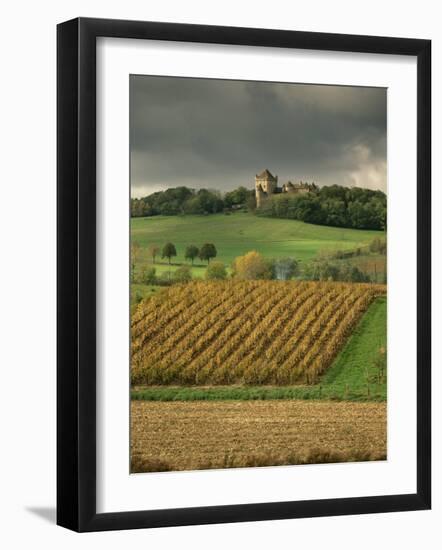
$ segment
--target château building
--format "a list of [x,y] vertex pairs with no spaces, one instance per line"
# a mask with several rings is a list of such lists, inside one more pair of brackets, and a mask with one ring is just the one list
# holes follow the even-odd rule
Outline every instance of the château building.
[[290,181],[282,185],[282,187],[278,187],[278,175],[273,176],[269,170],[265,169],[263,172],[255,176],[255,183],[256,203],[258,209],[262,205],[262,201],[271,195],[281,193],[301,194],[311,192],[311,187],[309,184],[301,182],[294,184]]

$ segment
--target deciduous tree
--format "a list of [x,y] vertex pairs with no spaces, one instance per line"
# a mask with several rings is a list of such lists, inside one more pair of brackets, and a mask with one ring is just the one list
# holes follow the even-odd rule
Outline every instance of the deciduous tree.
[[272,265],[275,278],[279,280],[288,280],[292,278],[297,273],[298,269],[298,265],[296,261],[292,258],[280,258],[273,260]]
[[185,259],[187,260],[191,260],[192,266],[194,263],[194,259],[198,257],[199,251],[198,247],[194,245],[190,245],[186,247],[185,254]]
[[236,258],[235,259],[232,265],[234,277],[241,280],[266,279],[272,279],[272,271],[270,263],[260,254],[256,251],[251,251],[244,255]]
[[216,257],[217,255],[217,251],[215,245],[211,243],[204,243],[199,252],[199,258],[202,260],[207,260],[208,265],[210,263],[210,259]]
[[169,264],[169,266],[171,262],[171,258],[176,256],[177,254],[176,249],[174,244],[170,242],[169,242],[164,245],[162,252],[162,258],[168,258]]
[[152,260],[152,261],[155,265],[155,260],[156,256],[160,253],[160,248],[159,246],[155,244],[151,244],[148,248],[148,255]]

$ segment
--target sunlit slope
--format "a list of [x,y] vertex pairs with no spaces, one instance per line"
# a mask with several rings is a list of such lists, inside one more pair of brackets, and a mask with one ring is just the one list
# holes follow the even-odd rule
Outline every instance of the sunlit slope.
[[[321,250],[342,250],[365,245],[383,232],[330,227],[308,224],[298,221],[260,217],[245,213],[237,213],[232,215],[218,214],[203,216],[156,216],[148,218],[132,218],[131,223],[131,236],[145,249],[152,244],[162,246],[169,241],[174,243],[177,249],[177,257],[172,262],[183,263],[185,247],[192,244],[200,247],[205,241],[214,243],[218,251],[218,259],[229,265],[236,256],[242,255],[251,250],[256,250],[268,258],[288,256],[304,261],[312,258]],[[200,263],[197,259],[196,264]]]

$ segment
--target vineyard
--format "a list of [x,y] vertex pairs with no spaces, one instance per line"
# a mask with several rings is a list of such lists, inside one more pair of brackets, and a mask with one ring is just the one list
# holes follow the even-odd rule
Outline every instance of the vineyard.
[[176,285],[140,303],[132,318],[131,330],[132,344],[131,374],[132,384],[148,385],[271,384],[315,384],[339,352],[364,312],[376,297],[385,294],[386,286],[366,284],[278,281],[227,281],[223,282],[195,282],[184,285]]

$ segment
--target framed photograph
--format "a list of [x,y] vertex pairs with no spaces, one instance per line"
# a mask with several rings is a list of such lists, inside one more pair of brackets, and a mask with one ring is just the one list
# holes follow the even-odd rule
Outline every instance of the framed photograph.
[[429,40],[81,18],[58,25],[58,424],[57,523],[78,532],[429,509],[431,505],[430,322],[431,44]]

